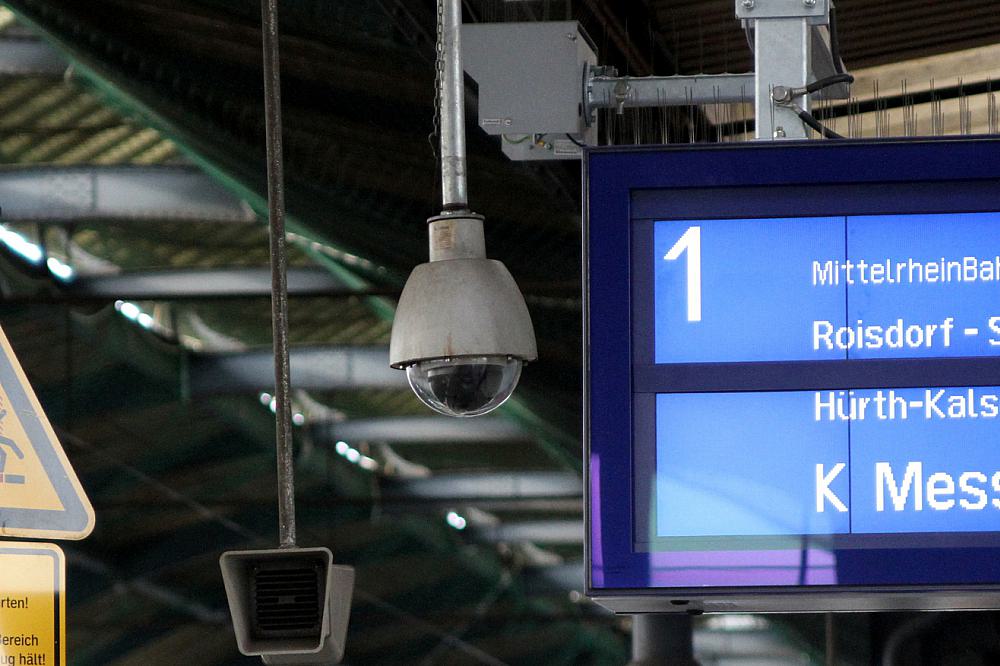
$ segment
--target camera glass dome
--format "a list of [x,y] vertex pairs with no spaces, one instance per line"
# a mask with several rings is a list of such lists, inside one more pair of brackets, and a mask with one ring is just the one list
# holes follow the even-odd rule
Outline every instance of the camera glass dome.
[[510,396],[517,384],[523,363],[520,359],[509,356],[468,356],[425,360],[412,364],[406,368],[407,378],[412,389],[423,403],[436,411],[449,416],[466,417],[478,416],[489,412],[501,405]]

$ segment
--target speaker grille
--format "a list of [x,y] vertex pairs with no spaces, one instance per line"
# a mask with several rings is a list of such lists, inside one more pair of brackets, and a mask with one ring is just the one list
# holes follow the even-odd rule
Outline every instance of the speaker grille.
[[286,562],[280,561],[261,563],[253,567],[251,578],[252,630],[256,638],[263,639],[288,638],[321,638],[325,578],[325,567],[321,561],[307,562],[300,560]]

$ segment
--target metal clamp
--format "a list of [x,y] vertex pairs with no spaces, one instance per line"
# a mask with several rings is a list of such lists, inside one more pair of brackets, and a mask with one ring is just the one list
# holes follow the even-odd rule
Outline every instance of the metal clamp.
[[773,86],[771,93],[771,98],[775,105],[789,107],[794,105],[794,99],[804,96],[807,91],[804,87]]
[[801,87],[774,86],[771,91],[771,99],[776,105],[786,107],[795,107],[794,100],[839,84],[851,84],[855,81],[853,75],[842,73],[822,78]]
[[616,111],[617,115],[623,115],[625,103],[631,91],[631,86],[626,78],[622,78],[616,82],[613,91]]
[[[853,83],[854,77],[846,73],[832,76],[819,80],[802,87],[774,86],[771,91],[771,99],[776,106],[788,109],[795,113],[803,123],[817,132],[825,138],[839,139],[844,137],[825,126],[795,101],[800,98],[831,86],[843,83]],[[775,138],[779,136],[776,131]]]
[[810,23],[826,24],[830,4],[829,0],[736,0],[735,5],[737,18],[744,20],[770,19],[781,18],[808,18]]

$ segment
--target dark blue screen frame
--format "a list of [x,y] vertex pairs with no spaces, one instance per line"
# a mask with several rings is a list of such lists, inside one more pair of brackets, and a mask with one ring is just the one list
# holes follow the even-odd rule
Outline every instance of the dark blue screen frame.
[[[588,590],[593,596],[695,598],[758,595],[815,595],[819,593],[989,589],[1000,584],[1000,538],[995,532],[957,536],[937,534],[768,539],[723,536],[689,539],[644,540],[652,516],[640,505],[652,490],[634,471],[655,465],[655,394],[940,386],[1000,386],[1000,360],[993,358],[859,360],[822,368],[811,362],[654,364],[651,252],[634,252],[652,239],[653,220],[692,220],[1000,211],[1000,141],[984,139],[768,143],[743,145],[589,150],[585,157],[584,267],[585,273],[587,532]],[[812,607],[845,607],[819,603]]]

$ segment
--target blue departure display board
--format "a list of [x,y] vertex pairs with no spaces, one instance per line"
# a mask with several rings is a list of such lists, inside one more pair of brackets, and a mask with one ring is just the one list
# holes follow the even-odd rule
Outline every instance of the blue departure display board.
[[993,140],[959,141],[930,140],[631,150],[591,150],[587,157],[587,391],[588,591],[617,610],[649,610],[651,594],[702,610],[1000,607],[1000,143]]

